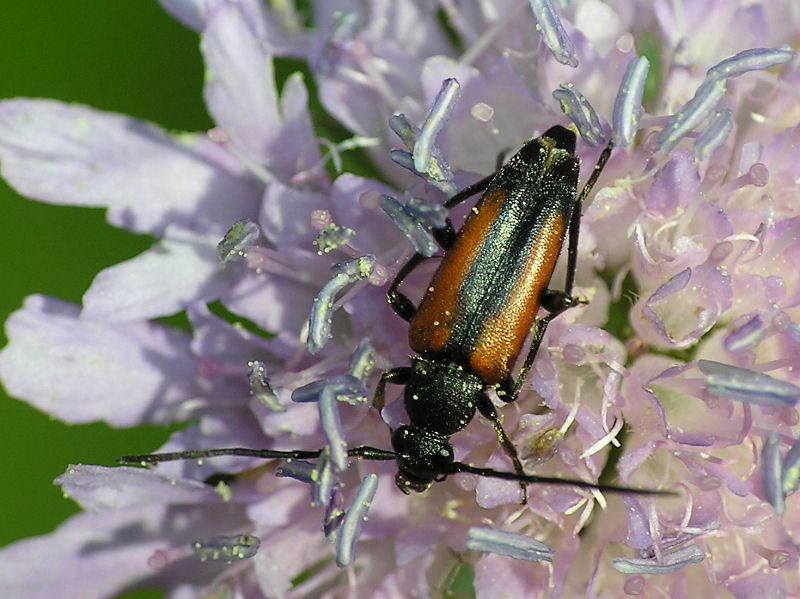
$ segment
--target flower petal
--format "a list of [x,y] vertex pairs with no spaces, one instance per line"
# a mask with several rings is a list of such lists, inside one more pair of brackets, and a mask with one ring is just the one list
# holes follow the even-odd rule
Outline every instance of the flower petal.
[[203,0],[159,0],[159,2],[165,10],[178,20],[191,29],[198,32],[203,26],[205,18],[204,4]]
[[34,295],[27,298],[22,309],[12,314],[5,326],[10,343],[0,353],[0,377],[9,393],[68,423],[103,420],[114,426],[129,426],[145,422],[168,422],[174,418],[172,406],[198,394],[194,384],[197,366],[189,351],[189,337],[186,333],[150,323],[107,323],[79,319],[77,306],[44,296]]
[[254,216],[260,193],[246,178],[243,171],[224,150],[198,135],[169,136],[158,126],[122,115],[101,112],[82,105],[69,105],[49,100],[14,99],[0,102],[0,160],[3,176],[20,194],[49,203],[84,206],[108,206],[108,222],[138,232],[145,232],[159,236],[168,224],[177,224],[221,237],[230,224],[246,216]]
[[163,240],[138,256],[104,270],[97,275],[83,298],[83,317],[113,321],[142,320],[178,313],[196,301],[214,301],[229,284],[229,277],[219,264],[216,247],[216,240],[173,227],[169,227]]
[[271,155],[268,145],[281,126],[272,60],[267,41],[256,28],[256,24],[247,19],[243,9],[237,2],[218,2],[208,11],[201,46],[207,70],[204,94],[208,108],[214,119],[225,131],[237,146],[260,163],[268,163]]
[[84,510],[94,512],[111,511],[133,506],[173,503],[185,504],[217,501],[221,499],[212,486],[188,479],[176,480],[154,470],[131,467],[118,467],[112,468],[88,465],[71,465],[65,473],[54,480],[55,484],[60,485],[65,495],[78,503]]
[[[50,535],[23,540],[0,550],[0,586],[6,599],[108,599],[138,586],[149,588],[156,586],[171,588],[190,580],[196,580],[201,571],[199,562],[181,560],[181,567],[166,567],[157,573],[148,564],[148,560],[154,553],[175,547],[189,555],[190,544],[201,536],[218,534],[220,530],[240,530],[252,525],[246,518],[240,505],[225,504],[220,500],[214,503],[139,505],[98,513],[85,512],[72,517]],[[169,539],[165,538],[164,530],[170,530]]]
[[151,518],[165,509],[153,510],[153,506],[143,506],[134,511],[118,510],[96,514],[86,512],[76,515],[64,523],[52,534],[23,540],[0,550],[0,583],[4,597],[19,599],[103,599],[116,595],[136,582],[154,574],[147,565],[147,558],[164,544],[156,528],[147,532],[146,537],[137,539],[135,531],[141,531],[143,512],[151,512]]

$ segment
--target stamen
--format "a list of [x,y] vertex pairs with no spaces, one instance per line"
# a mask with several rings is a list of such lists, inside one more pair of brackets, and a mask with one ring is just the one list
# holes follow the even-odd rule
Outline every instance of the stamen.
[[229,536],[217,536],[206,539],[195,541],[192,546],[195,553],[201,561],[225,561],[229,563],[234,561],[254,557],[260,545],[260,538],[247,534]]
[[258,241],[261,231],[259,226],[248,218],[235,222],[226,233],[222,240],[217,244],[217,251],[221,264],[226,265],[236,260],[245,258],[248,252]]
[[[689,542],[699,535],[683,532],[679,532],[681,533],[664,535],[659,542],[659,546],[652,545],[648,547],[639,550],[640,557],[644,559],[659,559],[662,552],[669,552],[674,549]],[[651,538],[656,537],[651,531]],[[652,517],[649,522],[653,523]],[[654,522],[658,523],[657,518]]]
[[407,203],[406,207],[414,217],[420,220],[423,224],[432,228],[443,228],[446,224],[448,212],[444,206],[428,200],[412,196]]
[[353,405],[363,404],[367,398],[367,391],[363,383],[359,379],[349,374],[345,374],[314,381],[294,390],[291,397],[295,403],[306,403],[318,401],[325,388],[329,390],[337,400]]
[[[680,140],[709,116],[721,100],[726,90],[726,79],[754,70],[761,70],[789,62],[795,54],[787,44],[773,49],[762,48],[746,50],[722,61],[708,70],[706,78],[698,88],[693,98],[688,102],[671,118],[658,137],[661,151],[666,154],[674,148]],[[723,124],[718,123],[710,136],[715,139],[720,135]]]
[[436,138],[450,117],[460,96],[460,86],[457,80],[453,78],[448,78],[443,81],[440,89],[428,113],[413,147],[414,167],[420,173],[428,172]]
[[334,468],[338,472],[343,472],[347,466],[347,445],[345,440],[337,403],[333,390],[330,386],[326,386],[321,392],[318,404],[322,429],[329,446],[331,462]]
[[756,70],[764,70],[790,62],[794,57],[795,53],[787,43],[775,48],[755,48],[746,50],[724,60],[707,70],[707,79],[719,79],[736,77],[744,73]]
[[327,539],[330,538],[337,529],[341,526],[345,513],[342,508],[343,502],[341,489],[340,485],[336,485],[333,490],[330,500],[326,507],[325,514],[323,520],[323,531]]
[[532,11],[537,22],[537,29],[541,32],[543,44],[553,53],[556,60],[560,63],[574,67],[578,67],[578,59],[576,51],[571,41],[553,8],[550,0],[529,0]]
[[[363,81],[381,96],[387,106],[396,106],[402,99],[396,95],[396,89],[384,75],[398,74],[399,69],[394,67],[393,63],[375,55],[372,48],[362,40],[355,40],[350,49],[350,55],[363,73],[353,73],[353,79],[357,81]],[[341,79],[345,79],[344,73],[340,71]]]
[[279,462],[274,474],[277,477],[287,477],[305,483],[310,484],[314,482],[314,472],[316,469],[316,464],[305,460],[291,459],[284,459]]
[[345,12],[340,14],[331,27],[330,31],[324,42],[323,48],[316,60],[311,59],[314,71],[324,76],[332,74],[343,54],[342,49],[346,43],[354,38],[359,16],[357,12]]
[[787,496],[795,492],[800,484],[800,441],[795,441],[790,448],[783,462],[782,469],[782,475],[781,479],[783,492]]
[[797,345],[800,345],[800,326],[792,322],[788,315],[783,312],[779,312],[773,319],[772,323],[778,330],[787,334],[792,342]]
[[370,474],[363,479],[351,506],[347,509],[340,527],[336,550],[336,562],[339,567],[346,567],[352,564],[355,558],[355,546],[363,530],[363,526],[367,519],[367,513],[377,489],[378,479],[375,474]]
[[716,112],[709,123],[699,134],[695,141],[694,150],[695,157],[699,160],[704,160],[710,157],[723,143],[733,128],[733,124],[731,116],[732,112],[730,109],[724,109]]
[[667,154],[673,150],[684,136],[689,133],[709,116],[719,103],[726,92],[726,84],[725,79],[706,79],[698,88],[693,98],[681,107],[679,111],[670,118],[667,124],[659,134],[657,139],[662,153]]
[[790,382],[777,380],[768,375],[750,370],[707,360],[699,360],[697,364],[701,372],[706,375],[706,390],[713,396],[730,400],[767,406],[780,407],[793,407],[800,399],[800,388]]
[[415,167],[412,153],[421,131],[409,121],[404,114],[397,114],[389,119],[389,125],[401,139],[409,151],[392,150],[390,154],[392,161],[421,177],[449,197],[455,194],[458,190],[454,183],[451,169],[438,148],[433,145],[426,172],[420,172]]
[[609,129],[607,124],[602,122],[596,112],[588,101],[573,84],[562,85],[558,90],[553,91],[553,97],[559,101],[562,111],[577,128],[585,142],[594,147],[605,144]]
[[593,445],[588,448],[580,455],[580,459],[585,459],[597,453],[608,445],[613,443],[616,439],[616,437],[622,429],[624,425],[624,420],[620,418],[615,421],[615,422],[611,430],[605,435],[596,441]]
[[641,110],[641,104],[646,80],[649,70],[650,64],[646,57],[642,56],[631,60],[628,65],[616,97],[612,115],[613,131],[613,139],[615,146],[626,147],[631,144],[638,129]]
[[391,160],[400,166],[409,170],[416,173],[414,167],[412,154],[410,152],[402,150],[390,150],[390,156]]
[[334,472],[331,464],[329,448],[325,447],[320,456],[312,473],[312,491],[311,493],[313,506],[327,506],[331,504],[334,496],[335,490],[339,484],[339,480],[337,476]]
[[[469,46],[458,60],[458,63],[463,66],[470,66],[494,43],[498,36],[503,34],[509,24],[518,18],[517,15],[525,6],[521,3],[515,3],[510,9],[500,13],[490,27],[482,32],[476,39],[471,35]],[[447,2],[452,2],[452,0],[447,0]]]
[[376,260],[374,256],[368,255],[335,265],[332,269],[335,273],[333,278],[324,286],[314,300],[310,318],[307,345],[308,351],[313,354],[322,349],[331,338],[331,326],[335,296],[349,284],[370,276],[375,266]]
[[737,327],[724,338],[723,345],[729,351],[734,352],[751,348],[757,345],[766,335],[766,330],[759,315],[756,314],[743,324]]
[[620,572],[627,574],[665,574],[673,572],[693,563],[699,563],[705,559],[705,553],[696,545],[690,545],[671,553],[663,555],[663,563],[658,563],[655,559],[631,558],[614,558],[612,561],[613,567]]
[[371,344],[369,338],[365,337],[360,342],[350,359],[348,369],[349,374],[354,377],[363,384],[367,381],[376,363],[376,351]]
[[445,223],[447,212],[443,206],[414,197],[405,204],[401,204],[396,198],[383,194],[380,201],[381,208],[391,219],[413,246],[416,252],[430,258],[439,249],[431,232],[431,227],[442,228]]
[[515,559],[527,561],[546,561],[551,562],[555,552],[544,543],[526,535],[504,531],[488,527],[471,527],[468,532],[469,538],[467,542],[467,547],[473,550],[498,554]]
[[250,393],[266,407],[273,412],[282,412],[286,409],[282,404],[278,396],[271,387],[270,380],[266,373],[266,365],[260,361],[250,361],[248,364],[248,378],[250,389]]
[[761,458],[761,470],[764,493],[767,500],[773,507],[777,515],[781,515],[784,511],[785,507],[785,500],[782,483],[782,472],[781,459],[779,451],[781,442],[781,437],[772,431],[764,441]]
[[318,138],[317,142],[325,147],[329,150],[322,156],[318,162],[307,169],[292,176],[289,183],[294,186],[302,186],[310,184],[320,177],[317,173],[323,169],[328,160],[332,161],[335,173],[342,173],[342,164],[341,153],[348,150],[362,148],[374,147],[380,145],[381,139],[374,137],[367,137],[355,135],[340,142],[335,144],[329,140],[322,138]]
[[390,127],[400,138],[403,143],[409,151],[413,150],[416,141],[420,133],[419,128],[409,121],[405,114],[399,113],[390,117],[389,122]]
[[317,254],[320,255],[326,254],[349,243],[355,233],[353,229],[335,224],[331,223],[321,230],[316,238],[312,243],[318,248]]

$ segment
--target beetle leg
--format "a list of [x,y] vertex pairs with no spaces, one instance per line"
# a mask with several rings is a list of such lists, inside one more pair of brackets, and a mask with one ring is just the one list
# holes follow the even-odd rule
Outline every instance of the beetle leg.
[[383,408],[385,404],[385,388],[387,383],[402,385],[406,385],[412,372],[412,367],[398,367],[385,371],[382,375],[378,383],[373,400],[373,406],[380,412]]
[[444,203],[445,208],[450,209],[465,201],[472,196],[484,191],[495,177],[496,173],[493,173],[468,186],[454,195]]
[[541,296],[540,305],[549,312],[559,314],[569,308],[579,303],[588,303],[587,301],[568,295],[561,291],[546,289]]
[[[496,410],[489,397],[485,392],[480,394],[477,407],[481,414],[489,420],[494,428],[500,443],[506,453],[513,463],[515,472],[520,476],[525,475],[522,465],[517,453],[516,449],[506,434],[503,428]],[[519,482],[522,492],[522,504],[527,504],[527,487],[523,482]]]
[[[418,266],[428,258],[416,252],[400,269],[394,279],[387,293],[387,299],[392,308],[395,313],[406,321],[410,322],[416,313],[417,308],[409,298],[398,289],[408,275]],[[446,226],[432,231],[436,240],[443,249],[447,250],[454,243],[456,235],[449,217],[446,221]]]
[[567,272],[564,293],[565,296],[571,296],[574,282],[577,260],[578,241],[582,206],[598,179],[600,174],[609,158],[614,145],[610,141],[601,154],[589,178],[583,188],[575,203],[569,225],[569,238],[567,262]]
[[417,253],[412,256],[398,272],[387,293],[387,299],[393,310],[396,314],[405,320],[410,322],[416,312],[417,308],[409,298],[398,289],[406,277],[420,264],[427,258]]
[[[387,293],[387,299],[395,313],[405,320],[410,322],[416,312],[416,307],[410,299],[398,289],[399,287],[410,273],[418,266],[428,258],[420,254],[416,253],[408,260],[398,272]],[[456,235],[449,217],[446,221],[446,226],[432,231],[436,240],[442,248],[446,250],[450,248],[455,241]]]
[[541,345],[547,327],[552,320],[563,312],[563,310],[548,313],[545,317],[537,320],[534,326],[533,338],[530,349],[515,381],[512,388],[511,393],[507,395],[508,399],[502,396],[503,401],[511,402],[516,400],[529,371]]
[[453,227],[451,220],[447,217],[445,227],[437,229],[433,229],[432,233],[438,244],[446,251],[454,244],[456,237],[456,233]]

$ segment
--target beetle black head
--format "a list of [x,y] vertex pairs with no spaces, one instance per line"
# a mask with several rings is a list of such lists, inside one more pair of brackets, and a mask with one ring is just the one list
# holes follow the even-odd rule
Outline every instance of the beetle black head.
[[574,156],[576,145],[576,135],[572,131],[561,126],[554,126],[547,130],[539,137],[529,142],[509,161],[509,165],[516,159],[529,168],[532,164],[542,168],[541,155],[543,151],[554,156],[562,157],[567,156],[571,157],[571,162],[577,165],[578,161]]
[[570,154],[574,155],[576,147],[576,136],[574,132],[559,125],[555,125],[544,132],[541,137],[553,140],[556,148],[563,150]]
[[454,461],[454,453],[447,437],[435,432],[425,430],[414,426],[404,425],[393,431],[391,439],[398,467],[398,472],[395,479],[396,484],[403,493],[408,494],[410,490],[417,492],[423,492],[438,478],[447,473],[452,473],[451,467]]

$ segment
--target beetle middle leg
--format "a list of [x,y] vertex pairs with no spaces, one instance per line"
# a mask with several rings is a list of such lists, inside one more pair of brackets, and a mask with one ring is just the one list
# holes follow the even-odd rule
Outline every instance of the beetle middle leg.
[[[480,396],[477,407],[481,414],[489,420],[495,430],[498,439],[505,452],[511,460],[515,471],[520,477],[525,475],[522,464],[518,456],[516,449],[511,441],[508,437],[503,428],[496,410],[488,395],[484,392]],[[519,482],[522,493],[522,504],[527,504],[527,485],[521,482]]]

